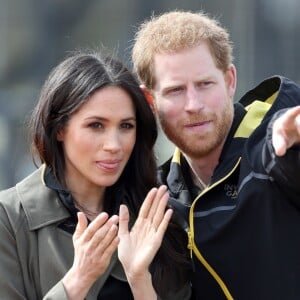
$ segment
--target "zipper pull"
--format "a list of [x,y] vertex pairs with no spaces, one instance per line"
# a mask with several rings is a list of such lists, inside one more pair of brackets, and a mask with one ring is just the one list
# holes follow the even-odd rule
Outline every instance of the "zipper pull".
[[[188,236],[188,246],[187,246],[191,251],[192,252],[193,247],[193,239],[191,231],[190,230],[187,232]],[[192,254],[191,252],[191,256]]]
[[191,250],[190,251],[191,263],[193,272],[195,272],[195,266],[193,258],[193,251],[194,243],[192,234],[190,230],[189,230],[187,234],[188,234],[188,243],[187,248]]

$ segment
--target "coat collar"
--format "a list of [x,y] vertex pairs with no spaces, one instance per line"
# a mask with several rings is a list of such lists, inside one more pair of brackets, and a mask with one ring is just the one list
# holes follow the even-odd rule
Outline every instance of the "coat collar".
[[45,164],[39,168],[39,169],[35,171],[16,185],[17,192],[25,212],[30,230],[35,230],[48,225],[54,223],[61,221],[69,217],[71,215],[61,202],[56,192],[52,190],[45,186],[43,179],[45,170]]

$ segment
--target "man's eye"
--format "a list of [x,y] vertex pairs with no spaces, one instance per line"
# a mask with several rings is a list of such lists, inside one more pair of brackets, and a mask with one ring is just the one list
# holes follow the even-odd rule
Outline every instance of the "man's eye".
[[167,92],[167,94],[175,94],[180,92],[184,89],[181,87],[176,87],[169,89]]
[[201,82],[199,85],[203,87],[206,87],[211,85],[214,83],[211,81],[203,81],[205,82]]

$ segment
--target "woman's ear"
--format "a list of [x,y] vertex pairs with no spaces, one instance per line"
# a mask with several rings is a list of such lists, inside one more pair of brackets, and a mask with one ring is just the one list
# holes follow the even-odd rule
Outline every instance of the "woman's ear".
[[151,93],[144,85],[140,85],[141,90],[143,91],[144,95],[154,114],[156,113],[156,111],[154,101],[153,95]]
[[58,141],[62,142],[64,139],[64,133],[63,129],[60,129],[57,133],[56,137]]

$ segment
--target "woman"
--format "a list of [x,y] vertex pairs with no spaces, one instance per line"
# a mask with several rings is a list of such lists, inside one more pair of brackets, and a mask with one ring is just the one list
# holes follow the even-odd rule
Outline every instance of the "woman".
[[119,62],[111,58],[103,58],[97,53],[78,53],[68,58],[57,66],[50,74],[42,89],[40,98],[32,114],[31,125],[33,140],[33,149],[42,164],[38,169],[14,187],[0,193],[0,294],[3,299],[155,299],[159,297],[166,299],[188,299],[190,291],[185,271],[184,243],[180,244],[179,230],[171,223],[163,239],[172,211],[166,208],[168,197],[165,187],[153,188],[156,184],[156,166],[153,148],[157,135],[157,130],[154,117],[133,75]]

